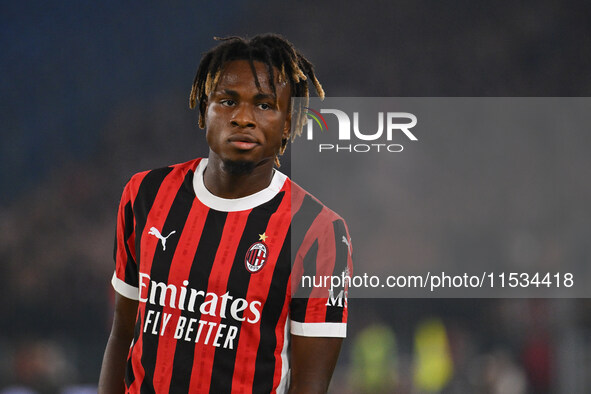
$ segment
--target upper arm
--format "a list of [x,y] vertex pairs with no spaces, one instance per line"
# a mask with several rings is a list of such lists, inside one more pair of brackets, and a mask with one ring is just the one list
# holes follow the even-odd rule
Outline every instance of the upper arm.
[[133,337],[138,307],[138,301],[126,297],[116,292],[115,307],[114,317],[111,335],[123,339],[129,339],[130,343]]
[[116,292],[115,310],[113,324],[112,328],[103,359],[98,388],[98,394],[125,393],[124,377],[126,361],[130,346],[134,333],[134,329],[138,305],[138,301],[125,297]]
[[342,342],[342,338],[319,337],[306,337],[291,334],[291,377],[289,393],[326,393],[333,373],[340,350]]

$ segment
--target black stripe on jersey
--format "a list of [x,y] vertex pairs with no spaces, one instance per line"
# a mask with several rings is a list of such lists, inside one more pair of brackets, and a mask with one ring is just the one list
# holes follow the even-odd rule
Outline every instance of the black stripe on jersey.
[[[335,276],[341,276],[347,267],[348,259],[348,252],[349,246],[344,241],[344,239],[350,242],[348,238],[345,226],[343,220],[335,220],[333,224],[335,239],[335,263],[332,275]],[[344,305],[340,306],[337,304],[332,304],[327,306],[326,315],[326,322],[343,322],[343,317]],[[333,288],[333,297],[337,297],[340,292],[346,290],[344,286],[337,288]]]
[[310,227],[323,208],[321,204],[309,195],[306,195],[299,210],[297,211],[292,220],[291,228],[292,232],[291,242],[292,260],[292,265],[295,260],[296,255],[298,252]]
[[[166,167],[150,171],[144,178],[141,183],[133,204],[133,208],[136,221],[136,229],[135,227],[136,241],[135,245],[136,251],[136,258],[138,258],[139,260],[141,240],[140,238],[145,226],[148,214],[152,207],[159,189],[166,176],[172,171],[173,167]],[[138,266],[140,263],[138,260],[137,262]],[[139,281],[138,277],[135,281]]]
[[[187,190],[187,187],[192,187],[193,172],[189,171],[185,176],[184,180],[176,194],[160,233],[167,235],[176,230],[175,235],[168,238],[166,242],[166,250],[164,250],[160,241],[157,244],[152,263],[150,274],[150,280],[153,281],[167,283],[174,253],[184,227],[195,197],[194,193]],[[143,333],[143,350],[141,360],[145,373],[145,377],[141,384],[140,393],[154,393],[153,381],[155,365],[157,357],[158,342],[159,336]],[[146,303],[146,314],[148,309],[162,313],[163,307],[158,304],[154,305]],[[157,323],[160,328],[162,320]],[[149,288],[151,290],[151,284]]]
[[[312,224],[323,208],[321,204],[309,195],[306,195],[299,210],[297,211],[292,220],[291,255],[291,260],[293,264],[306,235]],[[292,320],[303,322],[303,315],[299,314],[300,309],[298,303],[305,301],[303,307],[303,314],[305,314],[306,300],[312,289],[302,289],[300,286],[301,277],[292,277],[292,288],[288,290],[292,293],[292,298],[297,298],[301,300],[295,303],[296,311],[296,316],[293,315],[294,311],[290,312]],[[309,258],[304,258],[304,270],[303,275],[310,275],[315,274],[316,267],[310,268],[307,262]],[[314,266],[318,248],[317,242],[315,242],[316,250],[313,254],[314,259],[313,264]],[[309,250],[305,256],[311,256]],[[311,250],[315,246],[311,246]]]
[[[195,241],[198,245],[193,260],[188,279],[190,288],[206,291],[213,264],[218,247],[220,243],[225,223],[227,217],[227,213],[209,209],[207,215],[200,239]],[[191,373],[194,361],[195,343],[178,339],[174,356],[170,389],[169,393],[188,393],[190,385]],[[201,315],[200,309],[196,306],[195,310],[188,318],[200,319]]]
[[[127,361],[124,380],[127,388],[129,388],[135,380],[135,377],[131,363],[131,357],[129,357]],[[134,337],[133,342],[136,343],[140,335],[142,323],[141,325],[141,319],[137,319],[134,330]]]
[[[259,240],[258,235],[265,232],[272,214],[276,212],[281,202],[285,196],[285,192],[280,192],[270,201],[253,209],[249,215],[236,252],[231,270],[228,279],[228,289],[234,298],[246,298],[250,280],[252,274],[246,269],[244,262],[244,258],[250,246]],[[210,394],[231,393],[232,378],[235,366],[236,349],[228,349],[220,347],[215,350],[210,389]],[[238,328],[235,343],[239,343],[241,328],[241,324],[251,324],[246,321],[242,322],[235,320],[231,315],[227,317],[227,326],[232,325]]]
[[125,282],[133,286],[137,287],[139,286],[138,279],[138,268],[137,263],[133,257],[129,248],[128,241],[133,233],[133,222],[134,224],[133,215],[134,215],[132,207],[131,202],[129,202],[125,205],[124,210],[125,226],[124,230],[125,250],[127,258],[127,262],[125,265]]
[[[274,334],[261,336],[256,359],[254,380],[253,381],[253,393],[268,393],[272,391],[275,363],[274,353],[277,343],[277,339]],[[272,278],[269,294],[287,294],[289,277],[291,273],[291,229],[289,229],[280,253]],[[283,306],[285,301],[285,297],[268,297],[262,310],[260,326],[262,332],[274,333],[282,312]]]
[[[299,322],[305,322],[305,318],[308,300],[313,289],[313,286],[307,287],[302,287],[301,282],[296,291],[292,296],[290,307],[290,316],[292,320]],[[316,273],[318,249],[318,240],[316,239],[303,260],[303,271],[302,275],[310,278],[314,280]]]

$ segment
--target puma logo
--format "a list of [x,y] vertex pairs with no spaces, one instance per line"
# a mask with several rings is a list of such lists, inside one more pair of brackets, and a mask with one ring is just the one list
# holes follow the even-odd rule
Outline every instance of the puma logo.
[[177,231],[173,231],[165,237],[163,237],[159,231],[159,230],[154,227],[151,227],[148,234],[153,235],[158,238],[161,242],[162,243],[163,251],[167,250],[166,249],[166,241],[168,237],[169,237]]
[[348,249],[349,253],[351,253],[351,249],[350,240],[349,240],[344,236],[342,236],[342,242],[346,244]]

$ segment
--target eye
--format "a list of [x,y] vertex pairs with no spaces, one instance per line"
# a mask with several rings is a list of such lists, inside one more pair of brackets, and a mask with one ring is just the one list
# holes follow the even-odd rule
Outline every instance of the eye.
[[272,108],[270,104],[266,103],[262,103],[258,104],[258,107],[263,110],[268,110]]
[[222,99],[221,101],[220,99],[220,104],[224,105],[222,106],[226,106],[230,107],[235,105],[236,104],[234,100],[230,99]]

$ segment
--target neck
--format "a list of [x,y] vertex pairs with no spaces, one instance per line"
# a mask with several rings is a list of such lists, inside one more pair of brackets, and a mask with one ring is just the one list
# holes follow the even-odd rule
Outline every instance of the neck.
[[214,153],[210,151],[207,167],[204,173],[204,185],[211,193],[221,198],[234,199],[244,197],[258,192],[269,186],[273,177],[273,161],[269,160],[264,162],[251,165],[247,163],[225,163]]

